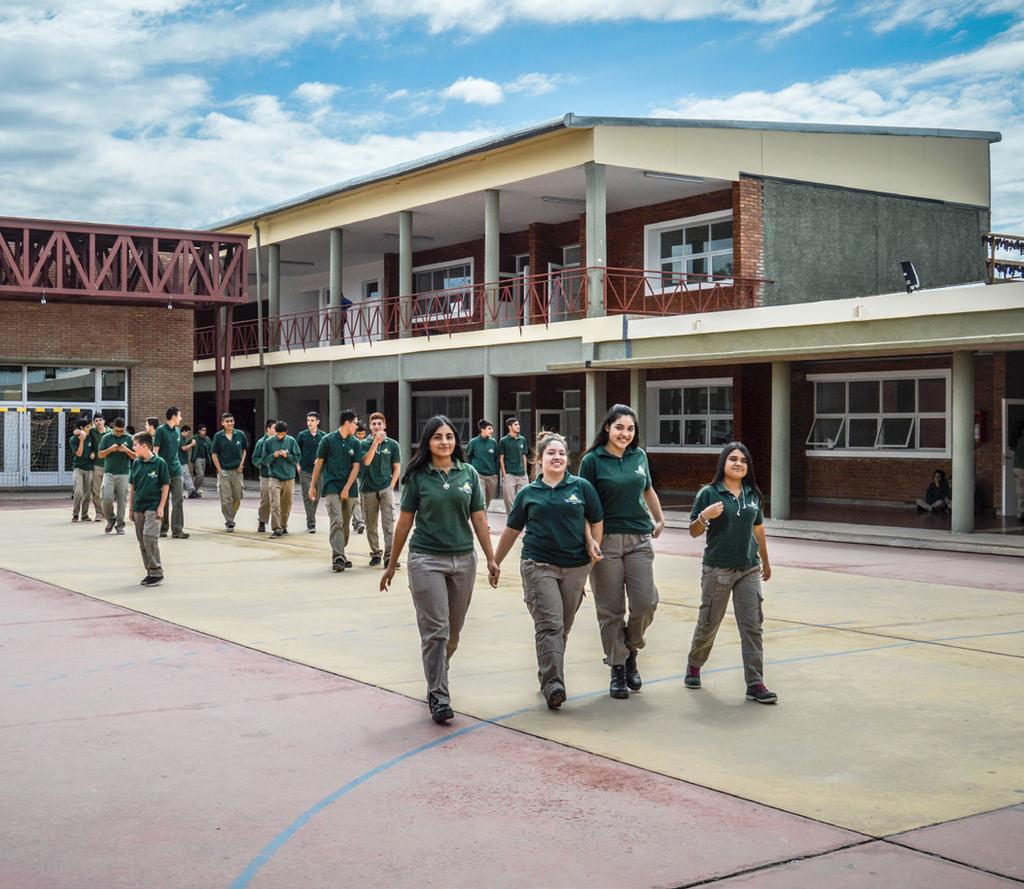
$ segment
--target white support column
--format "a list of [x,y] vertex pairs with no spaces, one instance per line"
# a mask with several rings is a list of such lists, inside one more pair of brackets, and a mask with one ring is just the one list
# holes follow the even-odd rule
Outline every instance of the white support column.
[[602,371],[586,371],[585,407],[585,423],[586,427],[581,437],[582,441],[590,441],[596,434],[598,426],[608,409],[607,400],[607,382],[606,373]]
[[791,454],[791,401],[790,362],[772,362],[771,420],[771,471],[770,475],[771,487],[771,519],[789,519],[791,515],[790,490]]
[[326,432],[334,432],[338,427],[338,421],[341,410],[341,398],[340,387],[332,381],[328,386],[328,417],[322,421],[322,426]]
[[975,376],[974,353],[967,351],[953,353],[952,374],[951,424],[952,460],[952,486],[951,529],[953,533],[970,533],[974,531],[975,453],[974,429],[975,417]]
[[646,370],[642,369],[630,369],[630,405],[637,414],[642,417],[646,414]]
[[341,322],[340,311],[342,303],[342,275],[343,229],[331,229],[329,233],[329,293],[328,302],[330,330],[335,331],[340,335],[331,337],[331,345],[344,342],[344,332],[341,328]]
[[485,291],[486,304],[483,308],[483,317],[486,328],[497,327],[498,291],[497,285],[500,280],[500,194],[498,190],[490,189],[484,191],[485,212],[484,217],[484,284],[494,284],[494,287],[488,287]]
[[413,439],[413,419],[411,383],[401,375],[398,381],[398,417],[399,433],[398,440],[403,462],[410,460],[414,443]]
[[280,244],[270,244],[268,251],[268,320],[271,333],[271,342],[267,344],[268,351],[276,348],[273,344],[277,338],[274,334],[280,315]]
[[605,270],[607,263],[606,208],[606,169],[604,165],[590,162],[584,165],[586,184],[586,262],[589,269],[588,276],[588,296],[587,317],[605,316],[604,293]]
[[279,409],[279,396],[278,389],[271,384],[269,373],[270,370],[268,366],[267,371],[267,384],[265,392],[266,396],[265,401],[265,418],[272,418],[276,420],[280,420]]
[[399,215],[399,299],[400,303],[399,320],[400,337],[411,337],[412,300],[413,286],[413,215],[411,211],[401,211]]
[[[498,407],[499,397],[499,382],[498,377],[490,373],[485,373],[483,380],[483,407],[482,418],[494,424],[495,432],[498,433],[501,424]],[[475,428],[471,430],[475,435]]]

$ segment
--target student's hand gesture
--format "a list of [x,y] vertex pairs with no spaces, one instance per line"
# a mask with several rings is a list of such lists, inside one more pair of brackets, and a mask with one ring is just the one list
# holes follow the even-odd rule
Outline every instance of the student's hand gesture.
[[654,524],[654,530],[650,532],[652,537],[656,540],[661,536],[661,532],[665,530],[665,519],[658,519]]
[[701,514],[706,522],[709,522],[722,514],[724,510],[724,503],[721,501],[717,501],[704,509]]
[[489,583],[492,588],[497,588],[500,576],[500,567],[497,561],[492,558],[488,562],[488,567]]
[[380,592],[387,592],[394,577],[395,569],[389,565],[385,570],[381,578],[379,586]]
[[761,569],[761,577],[764,582],[769,581],[772,575],[772,570],[769,561],[763,561]]
[[594,539],[589,539],[587,542],[587,551],[592,563],[595,563],[603,559],[603,555],[600,548],[600,544]]

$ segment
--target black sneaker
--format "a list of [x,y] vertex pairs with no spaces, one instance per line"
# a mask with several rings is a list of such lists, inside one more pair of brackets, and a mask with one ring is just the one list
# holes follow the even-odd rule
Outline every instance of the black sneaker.
[[307,526],[307,533],[311,534],[316,533],[316,529],[315,525],[309,524]]
[[363,534],[366,528],[365,524],[361,523],[357,523],[354,529],[356,534]]
[[142,582],[142,586],[149,588],[150,587],[154,587],[160,585],[164,579],[161,577],[153,576],[149,576]]
[[172,538],[177,539],[189,539],[190,534],[186,532],[180,532],[172,534]]
[[626,680],[628,687],[631,692],[637,692],[641,690],[643,684],[641,675],[638,670],[637,665],[637,651],[630,651],[625,663]]
[[353,567],[353,563],[349,560],[345,559],[344,563],[347,570]]
[[283,535],[287,535],[289,533],[287,528],[282,528],[281,530]]
[[159,536],[161,537],[159,538],[167,538],[168,536],[168,532],[161,531]]
[[71,519],[71,523],[75,523],[79,522],[79,518],[77,515],[73,515]]
[[626,670],[624,665],[613,665],[611,668],[611,677],[609,689],[609,693],[612,698],[620,699],[624,699],[628,698],[630,693],[626,678]]
[[334,572],[343,572],[346,567],[346,563],[344,559],[340,558],[333,559],[332,567]]
[[378,567],[382,565],[382,560],[380,556],[372,556],[369,562],[369,567]]
[[110,521],[106,525],[104,530],[105,534],[109,534],[113,531],[114,527],[114,522]]
[[746,694],[746,700],[753,701],[764,704],[773,704],[777,702],[778,696],[767,688],[763,683],[759,683],[747,687]]
[[277,529],[272,532],[271,537],[274,538],[279,538],[284,536],[283,530]]
[[140,581],[140,586],[144,587],[148,585],[149,578],[149,574]]
[[439,702],[432,694],[428,698],[428,703],[431,713],[431,717],[435,723],[440,724],[446,723],[454,718],[454,713],[450,705]]
[[258,524],[257,533],[265,533],[266,529],[266,523],[261,521]]
[[556,710],[559,709],[566,699],[566,693],[564,689],[560,688],[556,688],[547,695],[547,707],[552,710]]
[[688,688],[696,689],[701,687],[700,668],[692,665],[688,665],[686,674],[684,678],[684,685]]
[[228,522],[224,524],[228,533],[235,531],[235,522]]

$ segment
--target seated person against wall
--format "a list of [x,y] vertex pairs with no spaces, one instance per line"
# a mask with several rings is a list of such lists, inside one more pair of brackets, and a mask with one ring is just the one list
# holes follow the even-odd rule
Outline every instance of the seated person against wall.
[[951,507],[951,489],[944,470],[935,469],[932,482],[928,487],[923,499],[919,498],[916,502],[918,510],[928,512],[941,512]]

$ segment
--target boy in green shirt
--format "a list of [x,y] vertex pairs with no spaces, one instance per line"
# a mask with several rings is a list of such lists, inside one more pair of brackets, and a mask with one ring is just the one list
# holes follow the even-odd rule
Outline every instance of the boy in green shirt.
[[94,463],[92,480],[91,497],[93,503],[96,523],[102,520],[102,483],[104,475],[104,460],[99,456],[100,442],[108,431],[102,414],[98,413],[93,416],[92,426],[89,431],[91,442],[91,447],[96,456]]
[[528,484],[526,465],[526,456],[528,445],[525,438],[520,433],[520,423],[514,416],[506,420],[507,434],[499,441],[497,450],[499,467],[502,475],[502,490],[506,514],[510,513],[517,493]]
[[[358,534],[362,534],[366,529],[366,523],[364,519],[364,514],[362,506],[362,500],[361,495],[356,499],[353,509],[352,522],[353,530]],[[355,434],[355,438],[360,442],[364,454],[369,445],[367,428],[357,419],[357,426]],[[358,480],[360,491],[362,491],[362,487],[366,472],[365,465],[361,465]]]
[[[308,495],[313,499],[322,496],[325,502],[330,522],[330,540],[332,552],[332,567],[335,572],[341,572],[353,566],[345,554],[355,500],[359,495],[358,478],[363,456],[362,445],[354,435],[357,426],[355,410],[347,409],[340,413],[338,430],[325,436],[318,448]],[[322,489],[317,486],[322,475],[323,479]]]
[[184,488],[181,463],[179,457],[181,438],[179,427],[181,420],[181,410],[175,406],[170,406],[165,413],[166,422],[158,427],[154,439],[154,454],[161,457],[166,464],[170,475],[171,509],[163,513],[161,528],[161,536],[166,538],[169,529],[173,538],[186,540],[190,535],[184,531],[184,514],[183,510]]
[[275,435],[276,420],[271,418],[266,420],[264,436],[259,439],[254,448],[252,458],[252,464],[259,469],[260,477],[260,498],[258,512],[258,533],[264,533],[266,529],[266,524],[271,518],[271,501],[270,482],[271,478],[269,464],[265,459],[265,447],[268,439],[273,439]]
[[217,483],[222,512],[227,532],[233,532],[235,527],[235,519],[243,497],[243,471],[248,448],[247,438],[244,432],[235,429],[235,420],[231,412],[224,412],[221,416],[222,430],[217,432],[211,444],[211,458],[218,473]]
[[291,510],[296,469],[300,459],[300,453],[296,440],[287,434],[288,426],[285,421],[279,421],[275,424],[273,437],[264,439],[262,465],[267,467],[270,477],[270,489],[272,530],[272,537],[278,538],[288,533],[287,526]]
[[160,523],[166,511],[171,479],[167,463],[153,453],[153,437],[147,433],[139,433],[134,438],[134,449],[137,459],[131,466],[129,493],[129,517],[134,523],[144,565],[147,572],[140,585],[147,587],[159,585],[164,578],[159,549]]
[[[361,498],[371,556],[369,567],[380,566],[389,562],[393,541],[395,521],[394,490],[401,472],[401,459],[399,443],[386,435],[386,417],[381,412],[374,412],[369,419],[371,437],[364,443],[363,474],[360,480]],[[378,532],[378,515],[384,536],[384,546],[382,551]]]
[[179,460],[182,470],[183,489],[188,499],[194,499],[195,489],[191,469],[191,461],[195,446],[195,440],[192,434],[191,427],[187,425],[180,426],[181,436],[179,447]]
[[478,423],[478,435],[469,442],[466,451],[466,456],[471,465],[476,469],[483,486],[486,511],[492,499],[497,496],[498,486],[498,468],[497,443],[493,437],[494,427],[487,419],[481,419]]
[[306,519],[307,533],[316,533],[316,501],[309,497],[309,490],[318,447],[325,434],[319,427],[320,417],[318,412],[310,411],[306,417],[306,424],[307,428],[299,432],[296,439],[300,452],[300,482]]
[[207,462],[210,456],[211,441],[207,436],[207,429],[206,425],[199,425],[195,439],[196,444],[193,453],[193,480],[195,488],[194,497],[202,498],[201,488],[205,477]]
[[[126,502],[128,493],[130,470],[135,457],[132,437],[126,434],[124,417],[116,417],[113,422],[113,429],[105,434],[100,443],[98,454],[105,462],[105,471],[102,482],[101,499],[103,514],[106,520],[105,533],[109,534],[115,527],[118,535],[124,535]],[[116,499],[117,508],[115,517],[114,504]]]
[[85,419],[78,419],[72,434],[69,438],[68,447],[72,456],[73,480],[73,509],[72,522],[89,521],[88,511],[91,494],[95,454],[90,433],[90,422]]

